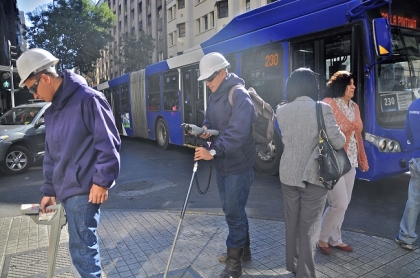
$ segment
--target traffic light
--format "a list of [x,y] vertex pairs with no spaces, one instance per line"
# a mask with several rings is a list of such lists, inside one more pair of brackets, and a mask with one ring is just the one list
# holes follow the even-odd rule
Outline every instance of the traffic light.
[[20,52],[20,49],[16,46],[11,45],[11,43],[9,39],[8,41],[8,59],[9,61],[8,65],[13,66],[11,65],[16,66],[16,61],[19,56]]
[[0,72],[1,74],[0,78],[1,80],[1,89],[6,90],[10,90],[11,88],[11,79],[10,72],[6,71],[2,71],[4,72]]

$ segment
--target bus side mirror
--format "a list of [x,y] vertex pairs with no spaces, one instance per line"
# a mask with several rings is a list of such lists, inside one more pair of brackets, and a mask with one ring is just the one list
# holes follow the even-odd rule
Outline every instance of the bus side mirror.
[[373,32],[374,44],[376,52],[377,57],[390,57],[392,54],[392,40],[389,21],[385,18],[375,18],[377,19],[373,19]]

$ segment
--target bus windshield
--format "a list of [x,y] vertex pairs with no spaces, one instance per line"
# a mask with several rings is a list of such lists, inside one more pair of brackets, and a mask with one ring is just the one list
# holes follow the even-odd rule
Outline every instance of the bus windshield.
[[377,111],[378,120],[381,126],[388,128],[403,128],[407,110],[410,104],[416,99],[420,97],[420,82],[419,78],[420,70],[420,31],[417,30],[395,27],[391,29],[393,50],[393,56],[378,64],[378,70]]

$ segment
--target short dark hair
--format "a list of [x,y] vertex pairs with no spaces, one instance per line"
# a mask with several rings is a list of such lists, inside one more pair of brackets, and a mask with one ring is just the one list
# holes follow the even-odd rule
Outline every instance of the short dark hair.
[[47,70],[43,70],[43,71],[36,73],[31,73],[26,80],[35,79],[37,79],[43,74],[53,77],[57,77],[59,76],[56,72],[52,72]]
[[352,79],[354,79],[354,75],[351,72],[347,71],[337,71],[329,80],[326,85],[326,90],[324,96],[325,97],[337,98],[340,97],[344,96],[347,87]]
[[292,72],[287,80],[286,85],[287,101],[290,102],[301,96],[308,96],[314,100],[318,100],[319,94],[319,86],[317,74],[308,68],[298,68]]

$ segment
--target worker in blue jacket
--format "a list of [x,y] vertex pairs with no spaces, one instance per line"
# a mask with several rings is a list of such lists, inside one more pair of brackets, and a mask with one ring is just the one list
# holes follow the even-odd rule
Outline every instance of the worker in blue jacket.
[[97,232],[100,216],[100,206],[108,199],[108,191],[114,184],[120,170],[120,148],[121,142],[110,105],[103,94],[89,87],[83,77],[67,70],[57,74],[55,66],[59,60],[46,50],[35,48],[23,53],[17,61],[17,67],[21,80],[20,87],[27,87],[34,97],[51,103],[44,116],[46,133],[45,152],[43,163],[43,169],[45,181],[40,191],[44,194],[40,204],[42,212],[50,211],[47,207],[56,203],[56,198],[63,204],[68,222],[69,242],[69,249],[73,263],[81,277],[100,277],[102,273]]
[[[245,90],[244,81],[233,73],[228,73],[227,69],[229,62],[219,53],[213,52],[204,56],[199,62],[200,74],[199,81],[204,80],[211,93],[209,97],[203,125],[204,129],[219,130],[219,135],[214,138],[209,150],[201,147],[195,149],[195,160],[212,160],[216,171],[217,183],[223,211],[229,230],[226,242],[227,252],[219,257],[219,261],[226,261],[226,267],[219,277],[240,277],[242,273],[242,260],[250,260],[251,256],[248,221],[245,209],[251,185],[254,178],[254,143],[252,126],[257,117],[252,100]],[[243,85],[233,91],[231,106],[228,98],[231,88],[237,85]],[[210,137],[210,133],[204,133],[200,136],[205,139]]]
[[408,191],[408,198],[403,216],[400,223],[400,228],[398,233],[395,237],[395,241],[404,249],[412,251],[415,248],[413,244],[418,237],[415,231],[417,221],[420,210],[420,123],[420,99],[416,99],[410,106],[407,112],[405,127],[405,132],[408,144],[414,146],[414,152],[412,158],[409,162],[409,167],[411,179],[410,179]]

